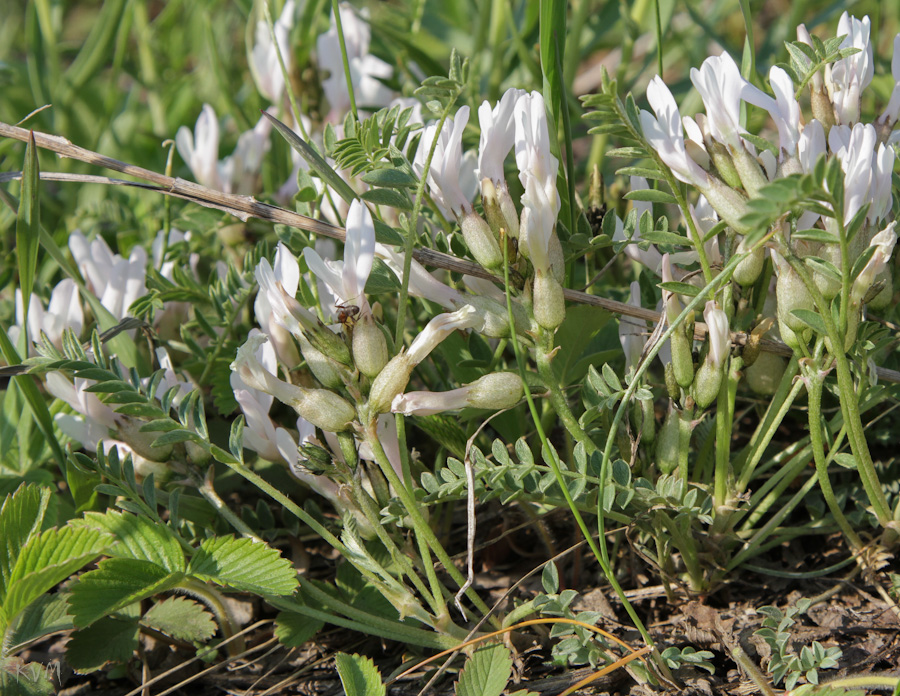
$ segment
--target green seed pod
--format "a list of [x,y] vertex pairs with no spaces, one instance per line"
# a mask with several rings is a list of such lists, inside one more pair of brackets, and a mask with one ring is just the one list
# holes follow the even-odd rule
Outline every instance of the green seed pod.
[[706,359],[701,364],[697,371],[693,384],[693,397],[697,405],[701,409],[706,409],[716,400],[722,383],[722,368],[715,365],[710,360]]
[[509,372],[501,372],[486,375],[466,386],[469,390],[467,401],[471,407],[495,410],[502,410],[516,405],[522,398],[524,394],[523,384],[519,375]]
[[337,363],[318,350],[301,334],[298,338],[301,353],[313,375],[320,384],[327,388],[332,389],[341,387],[343,383]]
[[786,362],[781,356],[767,352],[760,352],[755,361],[744,369],[744,376],[747,384],[752,391],[761,396],[770,396],[776,393],[786,367]]
[[886,309],[890,305],[894,292],[892,274],[891,269],[885,269],[876,279],[876,283],[883,282],[881,288],[867,304],[870,310],[879,311]]
[[337,394],[327,389],[309,389],[304,391],[303,395],[290,404],[298,414],[313,425],[327,432],[341,432],[348,429],[351,423],[356,417],[356,411],[351,403]]
[[815,305],[812,296],[802,280],[787,264],[783,264],[779,270],[776,286],[777,306],[777,312],[779,323],[785,325],[795,332],[803,332],[808,329],[807,325],[792,314],[792,310],[799,309],[815,310]]
[[[733,279],[741,286],[746,287],[755,283],[762,270],[765,258],[765,252],[764,248],[758,248],[749,256],[738,264],[733,275]],[[738,253],[742,252],[743,239],[738,246]]]
[[670,362],[665,365],[665,382],[668,395],[673,401],[677,401],[681,395],[681,388],[675,377],[673,364]]
[[694,372],[692,352],[692,342],[685,333],[681,326],[675,330],[670,339],[673,370],[676,381],[682,388],[688,389],[694,381]]
[[671,474],[678,466],[680,446],[680,418],[677,409],[671,409],[668,414],[664,423],[658,434],[656,445],[656,461],[658,469],[664,474]]

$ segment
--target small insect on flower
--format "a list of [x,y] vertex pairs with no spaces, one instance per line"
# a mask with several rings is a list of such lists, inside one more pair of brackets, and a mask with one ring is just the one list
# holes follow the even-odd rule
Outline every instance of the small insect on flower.
[[338,312],[338,320],[341,325],[350,329],[355,324],[357,315],[360,313],[360,308],[355,305],[344,303],[335,303],[335,308]]

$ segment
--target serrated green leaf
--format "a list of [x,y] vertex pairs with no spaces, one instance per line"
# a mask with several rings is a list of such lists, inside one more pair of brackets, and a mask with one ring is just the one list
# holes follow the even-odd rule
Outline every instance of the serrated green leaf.
[[32,484],[22,484],[13,494],[7,495],[0,510],[0,606],[4,605],[18,556],[30,538],[39,531],[50,499],[50,489]]
[[379,671],[370,658],[355,654],[338,653],[335,657],[335,664],[346,696],[384,696],[386,692]]
[[217,632],[217,625],[213,617],[201,604],[185,597],[174,596],[157,603],[146,612],[139,622],[143,625],[156,630],[175,639],[190,642],[205,642]]
[[67,526],[60,529],[51,529],[32,537],[20,552],[10,576],[8,588],[0,613],[0,628],[5,628],[26,607],[47,591],[104,552],[112,540],[112,536],[100,530]]
[[240,590],[259,594],[290,595],[298,585],[295,568],[277,550],[246,538],[238,539],[230,536],[205,539],[192,559],[189,568],[189,573],[201,579]]
[[288,647],[299,647],[313,638],[324,625],[323,622],[307,617],[295,612],[283,611],[276,617],[276,625],[274,633],[279,642]]
[[27,663],[19,657],[0,657],[0,692],[5,696],[49,696],[55,692],[49,673],[43,665],[35,662]]
[[509,649],[505,645],[498,643],[491,645],[487,645],[476,650],[467,661],[461,673],[455,689],[456,696],[501,696],[511,676],[512,660]]
[[136,617],[127,616],[123,617],[104,617],[85,629],[74,632],[66,646],[66,660],[78,672],[84,674],[97,671],[109,662],[124,663],[129,661],[137,647],[139,625]]
[[61,593],[50,595],[43,595],[29,605],[19,616],[12,627],[9,636],[9,653],[14,654],[33,641],[55,632],[67,630],[73,628],[72,618],[68,612],[67,594]]
[[82,520],[70,523],[108,531],[116,537],[117,543],[110,551],[110,555],[146,561],[154,564],[170,572],[180,572],[185,570],[184,553],[176,537],[166,525],[158,524],[144,517],[139,517],[133,514],[111,510],[105,513],[87,512]]
[[149,561],[130,558],[110,558],[102,561],[97,569],[84,574],[72,588],[69,600],[69,610],[76,626],[86,627],[99,619],[138,601],[173,588],[185,578],[182,572],[172,573],[158,565]]

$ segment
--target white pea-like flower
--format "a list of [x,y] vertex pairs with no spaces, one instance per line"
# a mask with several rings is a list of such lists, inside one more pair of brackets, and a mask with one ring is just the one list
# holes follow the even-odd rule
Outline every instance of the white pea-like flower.
[[20,288],[15,290],[16,321],[17,325],[9,328],[9,337],[13,344],[17,344],[21,331],[25,331],[27,347],[33,342],[40,341],[42,331],[54,346],[60,347],[63,333],[67,329],[72,329],[76,336],[81,334],[84,323],[84,317],[77,287],[72,279],[66,278],[58,283],[52,290],[48,306],[45,310],[39,298],[33,292],[30,297],[26,323],[23,298]]
[[649,144],[657,153],[676,178],[704,190],[708,185],[709,174],[687,154],[681,117],[677,104],[669,89],[658,75],[651,80],[647,90],[647,98],[655,114],[642,110],[640,116],[643,133]]
[[708,301],[705,306],[704,313],[704,319],[707,325],[709,344],[708,358],[716,369],[721,367],[730,350],[731,340],[728,317],[722,309],[713,301]]
[[208,104],[204,104],[195,125],[193,133],[188,127],[183,126],[178,129],[175,140],[177,150],[190,169],[198,183],[209,188],[224,190],[222,174],[220,170],[218,155],[220,134],[218,121],[214,108]]
[[407,415],[427,416],[451,410],[459,410],[467,407],[497,410],[510,408],[518,403],[523,395],[522,379],[514,373],[502,372],[486,375],[471,383],[460,388],[443,392],[416,391],[397,395],[393,400],[391,406],[392,412]]
[[859,121],[860,113],[860,100],[862,92],[871,83],[874,73],[873,49],[870,40],[871,23],[868,16],[860,20],[844,12],[838,22],[837,36],[846,35],[839,48],[856,48],[861,50],[857,53],[839,60],[825,68],[825,85],[834,107],[835,116],[840,124],[851,125]]
[[[290,70],[292,59],[292,53],[288,39],[295,20],[296,5],[294,0],[287,0],[279,17],[273,24],[273,30],[271,34],[267,23],[262,20],[257,22],[255,30],[255,42],[248,61],[252,76],[260,93],[273,104],[278,104],[281,100],[285,86],[283,74],[278,59],[279,52],[286,68]],[[276,43],[271,40],[274,32]]]

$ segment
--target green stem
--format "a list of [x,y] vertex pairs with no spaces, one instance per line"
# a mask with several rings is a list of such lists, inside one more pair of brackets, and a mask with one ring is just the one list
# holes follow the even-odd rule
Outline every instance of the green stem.
[[785,371],[775,395],[767,408],[765,416],[758,426],[746,448],[737,458],[736,469],[741,472],[736,485],[737,492],[744,492],[749,484],[755,470],[774,435],[803,386],[802,380],[794,382],[794,378],[799,369],[798,358],[795,354],[791,359]]
[[[612,570],[607,557],[605,539],[601,525],[600,535],[601,543],[599,548],[588,528],[566,485],[555,451],[547,441],[536,406],[529,389],[525,389],[525,397],[543,449],[550,455],[548,459],[559,487],[574,517],[583,536],[593,552],[605,575],[625,608],[627,613],[647,644],[654,647],[652,639],[626,596]],[[525,363],[515,330],[515,322],[512,307],[512,299],[509,273],[508,246],[505,239],[501,238],[501,245],[504,255],[504,278],[510,336],[520,375],[524,383],[528,384]],[[597,508],[602,510],[602,493]],[[667,671],[665,664],[659,659],[659,664]],[[537,348],[539,356],[542,351]]]
[[416,573],[409,558],[399,550],[382,524],[377,510],[370,496],[362,487],[357,477],[353,477],[352,490],[354,499],[374,532],[393,560],[399,567],[401,572],[407,576],[420,594],[428,603],[437,617],[447,612],[442,600],[442,594],[432,594]]
[[416,235],[417,223],[425,197],[425,190],[430,168],[439,139],[436,135],[441,133],[451,109],[455,102],[455,98],[449,100],[442,112],[424,164],[423,173],[417,185],[414,206],[409,219],[404,246],[404,262],[394,339],[395,347],[401,346],[409,296],[409,285],[414,244]]
[[[536,359],[539,374],[550,395],[550,403],[565,427],[575,440],[583,444],[586,454],[590,454],[598,449],[596,445],[580,425],[577,419],[572,412],[555,376],[550,360],[550,353],[545,351],[542,346],[536,349]],[[549,343],[553,343],[553,335],[543,332],[549,339]]]
[[821,374],[816,364],[804,369],[808,393],[808,412],[810,437],[816,468],[818,481],[824,498],[832,514],[851,546],[855,553],[863,547],[863,543],[843,513],[835,497],[828,474],[828,462],[825,455],[824,444],[822,433],[823,427],[821,411],[821,402],[824,378]]
[[[219,592],[209,585],[197,579],[191,577],[187,577],[176,586],[199,599],[211,609],[221,629],[224,638],[230,638],[240,632],[237,624]],[[247,646],[242,636],[227,644],[229,656],[233,657],[245,651]]]
[[726,361],[726,371],[717,399],[715,457],[714,494],[715,521],[713,527],[714,531],[720,531],[726,528],[731,511],[728,507],[730,492],[733,496],[733,483],[729,487],[729,481],[733,481],[733,472],[730,465],[731,444],[736,393],[743,361],[739,356]]
[[[382,472],[400,499],[410,518],[416,535],[421,536],[435,554],[438,560],[445,568],[455,582],[461,587],[465,584],[466,579],[456,567],[431,528],[422,515],[417,502],[409,490],[405,487],[389,461],[379,440],[373,423],[365,428],[364,435]],[[466,595],[483,615],[488,615],[491,611],[471,587],[466,591]],[[499,628],[499,622],[493,619],[496,624]]]
[[848,439],[857,463],[857,469],[875,515],[882,527],[887,527],[892,519],[889,505],[879,479],[869,450],[860,416],[859,399],[855,389],[848,359],[844,347],[844,336],[835,325],[829,304],[824,298],[812,279],[808,270],[801,260],[792,253],[782,238],[780,244],[782,255],[802,280],[812,296],[833,348],[832,354],[835,361],[841,408],[848,428]]
[[335,25],[338,35],[341,52],[344,71],[350,105],[354,117],[358,122],[358,115],[349,62],[343,30],[338,0],[332,0],[332,8]]

